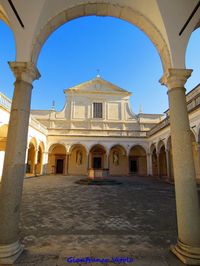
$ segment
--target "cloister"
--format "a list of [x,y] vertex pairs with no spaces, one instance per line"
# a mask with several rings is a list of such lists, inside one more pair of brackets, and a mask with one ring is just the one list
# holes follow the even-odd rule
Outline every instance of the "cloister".
[[[22,17],[23,23],[19,21],[8,1],[0,0],[0,18],[9,25],[15,37],[16,51],[16,61],[9,63],[11,70],[16,78],[9,123],[3,173],[0,188],[0,263],[13,263],[24,250],[19,240],[18,230],[20,214],[20,209],[26,161],[30,172],[41,173],[43,162],[47,163],[47,154],[44,157],[44,153],[50,153],[49,160],[57,160],[57,165],[53,162],[54,168],[44,170],[61,173],[62,168],[65,173],[74,173],[73,163],[67,164],[68,156],[72,158],[70,162],[82,160],[80,167],[84,167],[85,170],[101,163],[106,168],[110,165],[110,173],[114,175],[120,166],[114,160],[109,160],[109,154],[117,151],[125,159],[121,160],[129,171],[144,175],[152,171],[156,175],[167,176],[173,167],[176,197],[177,219],[178,232],[177,243],[172,249],[175,255],[186,264],[193,265],[200,265],[200,220],[199,203],[196,182],[195,163],[193,157],[193,152],[184,85],[192,74],[192,70],[185,67],[185,53],[191,34],[200,24],[200,10],[198,6],[186,26],[185,23],[198,3],[194,0],[176,0],[172,1],[152,0],[147,1],[91,0],[56,1],[52,0],[30,1],[22,0],[13,2],[16,8]],[[67,151],[65,146],[55,143],[48,147],[44,147],[44,143],[38,143],[33,139],[29,141],[27,153],[27,139],[30,111],[31,95],[34,80],[39,79],[40,74],[36,64],[41,50],[47,38],[61,25],[79,17],[88,15],[109,16],[125,20],[141,29],[149,38],[155,46],[161,58],[163,69],[163,75],[160,79],[160,83],[167,87],[169,100],[170,116],[170,135],[163,146],[162,141],[150,147],[150,151],[146,148],[129,144],[129,149],[121,146],[106,147],[101,143],[86,147],[80,143],[76,145],[72,145]],[[132,157],[137,157],[140,164],[146,165],[144,172],[140,172],[141,168],[137,169]],[[172,157],[169,148],[172,144]],[[76,150],[81,150],[81,155]]]

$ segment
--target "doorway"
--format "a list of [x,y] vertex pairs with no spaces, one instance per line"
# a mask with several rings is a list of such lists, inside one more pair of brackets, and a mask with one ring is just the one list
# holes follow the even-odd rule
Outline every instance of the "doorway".
[[96,169],[101,169],[102,167],[102,158],[100,157],[94,157],[93,160],[93,168]]
[[57,159],[56,162],[56,174],[63,174],[64,159]]
[[135,159],[130,159],[130,172],[136,174],[138,171],[138,167],[137,160]]

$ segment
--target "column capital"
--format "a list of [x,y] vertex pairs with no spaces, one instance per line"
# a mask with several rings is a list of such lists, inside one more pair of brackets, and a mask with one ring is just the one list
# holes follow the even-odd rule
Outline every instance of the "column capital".
[[164,74],[159,81],[161,84],[167,86],[169,90],[176,88],[184,88],[184,86],[188,78],[190,77],[193,70],[191,69],[181,69],[169,68]]
[[36,66],[31,62],[17,62],[13,61],[15,62],[9,62],[9,65],[15,76],[17,81],[20,80],[18,81],[22,80],[31,84],[35,79],[39,79],[40,78],[40,74]]

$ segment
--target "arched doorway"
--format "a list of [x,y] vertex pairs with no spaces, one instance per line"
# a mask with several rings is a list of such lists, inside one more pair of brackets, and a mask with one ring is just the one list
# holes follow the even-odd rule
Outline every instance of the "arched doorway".
[[119,176],[128,175],[129,172],[128,167],[128,159],[126,151],[124,147],[120,145],[115,145],[110,149],[109,158],[109,174],[112,175],[117,175]]
[[37,175],[41,175],[43,172],[43,165],[44,155],[43,157],[44,151],[44,145],[42,141],[39,145],[37,157],[36,173]]
[[166,179],[167,175],[167,163],[166,156],[166,152],[164,144],[160,147],[159,152],[159,176],[161,177],[165,177]]
[[108,168],[107,155],[106,149],[102,145],[98,144],[96,145],[95,145],[90,149],[89,156],[89,170],[90,168],[95,169],[106,169]]
[[88,166],[87,164],[88,162],[87,157],[87,153],[86,149],[83,145],[79,144],[76,144],[71,147],[69,156],[68,161],[68,174],[71,175],[87,175],[87,170]]
[[129,173],[132,174],[142,176],[147,176],[147,155],[145,150],[142,146],[138,145],[132,147],[129,153]]
[[60,144],[53,144],[49,149],[48,166],[48,173],[55,174],[65,174],[66,172],[66,150],[64,145]]
[[150,149],[151,153],[152,169],[152,175],[154,176],[158,176],[158,159],[155,145],[153,144],[152,144]]
[[35,138],[32,138],[29,143],[28,153],[27,158],[26,173],[28,174],[35,175],[36,173],[36,161],[35,163],[36,155],[37,143]]

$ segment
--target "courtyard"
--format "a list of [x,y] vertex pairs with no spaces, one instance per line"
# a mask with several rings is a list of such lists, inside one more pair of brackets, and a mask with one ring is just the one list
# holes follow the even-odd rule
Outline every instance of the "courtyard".
[[[24,187],[21,211],[20,234],[20,239],[25,246],[25,250],[20,258],[16,261],[15,265],[19,266],[32,265],[53,265],[86,265],[82,263],[73,263],[67,262],[67,258],[71,257],[80,258],[90,257],[97,258],[127,257],[135,260],[130,263],[126,263],[126,265],[146,266],[167,265],[173,266],[183,265],[169,250],[169,246],[176,243],[177,234],[174,186],[152,177],[115,177],[114,179],[120,181],[122,185],[91,186],[79,185],[74,182],[82,177],[52,175],[29,178],[24,179]],[[86,264],[89,265],[107,265],[100,263]],[[109,263],[108,265],[115,265],[113,263]]]

